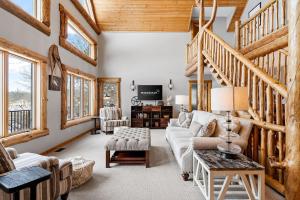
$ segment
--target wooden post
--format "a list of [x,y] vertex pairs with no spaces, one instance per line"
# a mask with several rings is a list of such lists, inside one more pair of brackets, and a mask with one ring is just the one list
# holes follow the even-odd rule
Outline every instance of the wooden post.
[[240,34],[240,20],[239,20],[235,22],[235,45],[237,50],[238,50],[241,48],[241,44],[240,40],[241,42],[240,37],[241,39]]
[[300,0],[288,0],[288,18],[289,40],[288,38],[289,46],[289,63],[287,71],[287,84],[288,94],[286,110],[286,174],[285,189],[286,199],[290,200],[294,200],[299,199],[300,177],[299,179],[300,173],[300,70],[299,72],[300,63]]
[[[203,98],[202,98],[204,94],[204,58],[202,53],[203,49],[203,42],[202,37],[199,33],[198,43],[198,47],[197,66],[197,77],[198,102],[197,109],[199,110],[203,110]],[[198,6],[200,10],[199,15],[199,30],[203,27],[204,19],[204,4],[203,0],[199,0],[201,1],[197,1],[197,6]]]

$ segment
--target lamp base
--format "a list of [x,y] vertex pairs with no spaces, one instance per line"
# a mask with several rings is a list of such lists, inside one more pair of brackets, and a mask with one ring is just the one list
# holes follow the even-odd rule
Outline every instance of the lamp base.
[[218,145],[217,146],[218,150],[219,150],[224,158],[233,159],[240,153],[241,153],[241,147],[235,144],[229,143],[223,143]]

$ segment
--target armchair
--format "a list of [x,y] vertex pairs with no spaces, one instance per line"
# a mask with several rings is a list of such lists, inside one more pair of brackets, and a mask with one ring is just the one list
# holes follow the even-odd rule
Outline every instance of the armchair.
[[[64,160],[61,160],[55,157],[44,156],[32,153],[26,153],[18,154],[14,148],[6,148],[6,150],[14,164],[16,169],[19,169],[27,167],[38,166],[44,168],[52,173],[50,180],[44,182],[39,184],[37,188],[37,200],[56,200],[60,196],[61,200],[66,200],[71,189],[72,181],[72,166],[71,162],[68,162]],[[29,189],[25,189],[20,192],[20,198],[25,200],[29,200],[29,193],[30,193]],[[0,190],[0,200],[13,200],[12,196]]]
[[110,107],[105,107],[100,109],[100,117],[101,131],[106,132],[104,133],[113,132],[114,128],[116,127],[125,126],[129,126],[129,121],[128,117],[124,116],[122,116],[122,112],[120,108]]

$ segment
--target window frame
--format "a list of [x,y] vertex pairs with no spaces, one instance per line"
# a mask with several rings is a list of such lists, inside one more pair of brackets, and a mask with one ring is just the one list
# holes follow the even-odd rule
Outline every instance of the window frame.
[[[3,59],[6,55],[8,57],[2,60],[4,61],[2,66],[6,65],[3,69],[4,73],[2,75],[3,87],[2,92],[2,108],[3,112],[2,121],[3,124],[1,132],[2,132],[4,136],[0,137],[0,141],[6,146],[14,145],[26,142],[49,134],[49,131],[47,127],[47,58],[41,55],[26,48],[17,45],[5,39],[0,37],[0,50],[2,53]],[[37,74],[36,76],[35,95],[34,111],[36,115],[35,124],[36,122],[36,129],[16,134],[8,135],[8,129],[7,131],[8,121],[8,83],[8,79],[7,75],[8,71],[8,59],[9,53],[35,63],[35,70]]]
[[[98,65],[97,64],[97,43],[95,39],[90,35],[86,29],[84,29],[82,25],[77,21],[75,17],[74,17],[60,4],[59,3],[60,17],[60,31],[59,42],[60,46],[61,46],[77,56],[81,58],[94,66]],[[70,20],[70,24],[75,28],[77,32],[78,32],[83,35],[81,36],[87,39],[87,41],[91,42],[91,55],[87,55],[83,53],[80,49],[77,48],[73,45],[67,40],[68,34],[68,26]]]
[[98,35],[102,32],[101,31],[98,25],[97,24],[97,20],[94,4],[92,0],[89,0],[91,5],[91,7],[95,20],[93,20],[91,16],[89,14],[81,4],[79,1],[80,0],[71,0],[71,1],[76,8],[78,10],[88,23]]
[[51,9],[50,11],[51,5],[51,0],[39,0],[42,1],[40,21],[38,18],[38,16],[36,17],[33,16],[28,13],[20,7],[14,3],[9,0],[1,0],[0,7],[14,15],[28,24],[40,31],[49,36],[51,35],[50,22],[50,18]]
[[[97,80],[96,76],[80,71],[79,69],[73,68],[64,64],[62,64],[62,83],[61,104],[61,129],[65,129],[69,127],[83,123],[92,120],[95,115],[96,115],[97,109]],[[81,106],[80,117],[76,119],[72,118],[72,113],[71,115],[71,119],[68,119],[68,115],[67,88],[67,78],[70,73],[73,77],[72,79],[71,77],[71,82],[74,82],[74,76],[82,78],[81,79],[81,94],[82,94],[84,90],[83,87],[83,80],[89,80],[91,85],[90,86],[90,100],[92,104],[91,106],[90,104],[90,114],[86,116],[83,116],[84,108],[84,97],[81,95]],[[71,87],[73,87],[70,91],[71,95],[70,100],[71,100],[70,105],[71,113],[75,112],[73,110],[73,98],[74,88],[73,84],[71,83]]]

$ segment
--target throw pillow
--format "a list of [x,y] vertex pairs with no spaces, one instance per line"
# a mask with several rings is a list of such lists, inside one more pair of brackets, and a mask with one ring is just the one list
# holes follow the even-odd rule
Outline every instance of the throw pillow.
[[178,119],[178,123],[180,126],[181,127],[185,128],[189,128],[190,125],[192,120],[192,113],[182,112],[180,112]]
[[192,133],[194,138],[195,137],[196,137],[199,131],[199,130],[204,126],[199,123],[195,121],[192,121],[190,126],[189,129]]
[[10,171],[16,168],[15,167],[15,166],[11,158],[8,153],[5,149],[1,142],[0,143],[0,174],[2,174]]
[[202,127],[199,131],[197,135],[199,137],[209,137],[213,135],[215,131],[217,123],[217,121],[218,120],[214,119],[204,125]]

